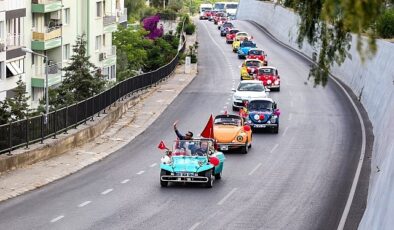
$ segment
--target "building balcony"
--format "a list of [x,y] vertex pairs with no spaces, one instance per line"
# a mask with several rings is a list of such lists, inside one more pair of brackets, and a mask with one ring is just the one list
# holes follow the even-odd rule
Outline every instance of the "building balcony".
[[102,62],[102,66],[105,67],[111,66],[116,64],[116,46],[112,46],[112,47],[105,48],[101,50],[100,49],[99,57],[99,61]]
[[32,7],[32,13],[47,13],[61,10],[62,8],[62,4],[61,0],[32,0],[32,4],[31,9]]
[[127,19],[128,15],[127,12],[127,8],[122,9],[124,10],[120,10],[117,12],[117,16],[118,22],[119,24],[123,23],[127,23],[128,17]]
[[[62,63],[60,62],[58,63],[53,63],[49,65],[48,72],[48,84],[49,86],[53,86],[58,84],[61,83],[62,79]],[[32,87],[41,88],[45,88],[46,70],[46,65],[44,65],[33,68],[32,79],[31,84],[32,82]]]
[[58,26],[56,27],[48,28],[47,32],[43,32],[33,31],[32,39],[32,43],[31,46],[33,50],[38,50],[42,51],[47,50],[58,47],[62,46],[61,45],[62,28]]

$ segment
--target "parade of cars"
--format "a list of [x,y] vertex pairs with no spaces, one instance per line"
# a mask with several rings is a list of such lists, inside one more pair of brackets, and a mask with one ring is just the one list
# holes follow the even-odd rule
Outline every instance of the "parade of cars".
[[[231,44],[232,51],[236,53],[239,59],[245,59],[240,67],[240,81],[237,87],[232,89],[233,94],[231,103],[233,114],[226,112],[211,118],[204,130],[209,129],[210,135],[190,140],[175,140],[171,150],[162,143],[160,149],[166,150],[161,162],[160,185],[165,188],[170,184],[202,184],[206,187],[211,188],[215,179],[221,179],[225,157],[223,152],[233,151],[246,154],[252,145],[252,133],[260,129],[267,129],[274,133],[278,133],[280,112],[275,101],[269,97],[271,89],[280,90],[280,77],[276,68],[272,66],[268,66],[267,55],[262,49],[258,48],[252,37],[246,32],[235,29],[230,17],[223,11],[214,7],[214,9],[207,9],[200,14],[200,19],[212,20],[217,26],[220,31],[220,36],[225,37],[226,44]],[[222,3],[216,5],[222,7]]]

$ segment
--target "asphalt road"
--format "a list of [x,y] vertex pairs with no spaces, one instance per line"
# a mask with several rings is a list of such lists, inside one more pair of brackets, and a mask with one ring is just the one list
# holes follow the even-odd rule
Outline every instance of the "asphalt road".
[[268,54],[269,64],[277,67],[282,79],[281,92],[272,92],[270,96],[277,101],[281,111],[281,125],[279,134],[259,133],[254,135],[253,146],[248,154],[227,153],[222,180],[216,181],[212,190],[196,185],[177,185],[162,189],[159,184],[159,164],[161,155],[156,147],[163,138],[168,144],[175,136],[172,129],[173,122],[179,119],[179,130],[184,131],[190,130],[199,133],[203,128],[210,114],[216,114],[231,109],[231,88],[238,83],[241,62],[220,36],[216,26],[206,21],[200,21],[198,25],[199,51],[199,73],[196,79],[188,86],[151,127],[129,144],[108,158],[64,179],[37,190],[0,204],[0,229],[303,229],[336,229],[345,204],[354,174],[360,150],[360,127],[355,112],[343,93],[333,84],[329,83],[324,89],[307,83],[308,64],[298,57],[272,41],[248,22],[235,22],[237,27],[252,34],[257,42]]

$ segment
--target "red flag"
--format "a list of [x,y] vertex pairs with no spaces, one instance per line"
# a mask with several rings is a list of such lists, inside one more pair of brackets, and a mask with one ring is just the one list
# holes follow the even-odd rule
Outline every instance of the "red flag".
[[164,141],[163,140],[159,143],[158,148],[162,150],[167,149],[168,149],[165,145]]
[[214,138],[213,125],[213,118],[212,114],[211,114],[209,119],[202,133],[201,134],[202,137],[207,138]]

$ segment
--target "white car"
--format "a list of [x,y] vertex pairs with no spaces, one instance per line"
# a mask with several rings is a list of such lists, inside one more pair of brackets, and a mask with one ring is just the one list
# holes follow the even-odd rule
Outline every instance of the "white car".
[[244,106],[244,101],[245,101],[256,98],[267,98],[270,90],[266,88],[265,87],[261,81],[257,80],[244,80],[239,83],[237,89],[233,89],[234,95],[233,93],[232,106],[233,111],[234,111],[238,110]]

